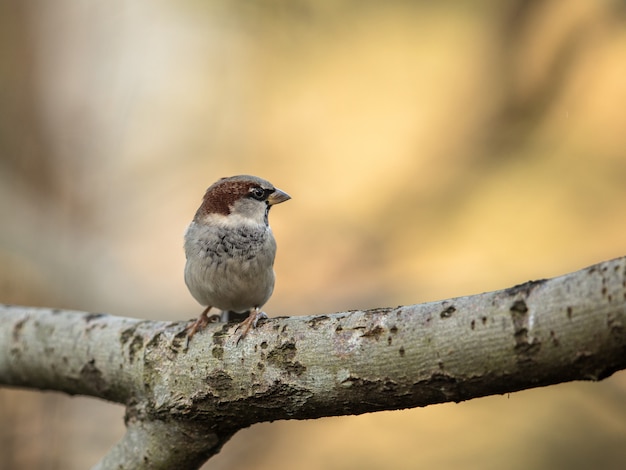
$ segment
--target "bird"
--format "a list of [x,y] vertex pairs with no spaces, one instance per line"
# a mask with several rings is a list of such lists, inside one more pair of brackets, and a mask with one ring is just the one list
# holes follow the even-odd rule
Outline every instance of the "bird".
[[186,257],[184,280],[192,296],[205,308],[199,317],[187,327],[187,344],[197,331],[202,329],[218,315],[207,316],[212,307],[223,311],[222,318],[228,321],[228,312],[250,313],[239,325],[236,331],[243,328],[236,344],[245,337],[251,328],[256,328],[258,321],[268,316],[260,310],[273,294],[275,279],[273,267],[276,253],[276,243],[268,221],[268,215],[272,206],[292,199],[287,193],[275,187],[267,180],[251,175],[238,175],[219,179],[207,189],[202,201],[184,235],[184,249]]

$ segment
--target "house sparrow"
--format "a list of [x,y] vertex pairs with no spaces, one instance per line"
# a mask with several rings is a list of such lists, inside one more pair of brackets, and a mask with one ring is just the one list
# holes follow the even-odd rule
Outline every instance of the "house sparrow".
[[268,214],[271,206],[289,200],[290,196],[263,179],[247,174],[220,179],[208,188],[192,222],[186,230],[184,247],[186,256],[185,282],[191,294],[205,309],[195,322],[188,327],[188,340],[212,320],[207,316],[213,306],[225,312],[250,312],[248,317],[237,327],[243,329],[238,341],[245,337],[251,327],[255,327],[260,318],[268,318],[260,309],[268,300],[273,292],[275,277],[273,266],[276,250],[276,243],[268,222]]

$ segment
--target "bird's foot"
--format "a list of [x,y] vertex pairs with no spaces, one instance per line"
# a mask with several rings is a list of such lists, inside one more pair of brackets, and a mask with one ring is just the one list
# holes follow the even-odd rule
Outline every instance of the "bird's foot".
[[269,318],[268,316],[257,307],[253,308],[248,317],[244,320],[236,327],[235,332],[242,328],[242,331],[237,339],[236,344],[238,344],[248,333],[251,329],[257,327],[260,320]]
[[185,328],[186,334],[187,332],[184,350],[188,349],[189,342],[191,338],[195,335],[195,333],[205,328],[209,324],[220,320],[221,316],[216,314],[209,316],[208,313],[212,307],[208,306],[196,320]]

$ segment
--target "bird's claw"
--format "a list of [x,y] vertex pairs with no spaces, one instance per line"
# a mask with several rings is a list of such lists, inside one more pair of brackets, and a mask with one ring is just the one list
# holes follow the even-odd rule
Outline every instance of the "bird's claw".
[[263,320],[268,318],[268,316],[258,308],[254,308],[251,312],[249,316],[244,320],[236,327],[235,332],[242,328],[243,330],[237,339],[236,344],[238,344],[248,333],[252,328],[257,328],[259,321]]
[[265,320],[269,318],[268,317],[266,313],[261,311],[259,313],[255,315],[255,318],[253,322],[253,328],[255,328],[258,326],[258,322],[261,320]]
[[187,350],[190,340],[195,334],[196,332],[201,330],[205,328],[208,324],[220,321],[221,317],[219,314],[214,314],[208,317],[208,312],[213,307],[209,306],[202,313],[193,323],[187,325],[185,329],[186,333],[186,338],[184,348],[185,352]]

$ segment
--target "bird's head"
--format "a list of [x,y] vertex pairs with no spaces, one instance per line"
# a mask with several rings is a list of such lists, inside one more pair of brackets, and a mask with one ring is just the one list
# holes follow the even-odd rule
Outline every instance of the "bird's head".
[[258,177],[249,175],[240,175],[220,179],[208,188],[203,198],[202,204],[196,213],[194,221],[201,223],[209,218],[221,217],[234,218],[255,223],[268,223],[267,216],[271,206],[286,201],[291,198],[288,194],[276,188],[268,181]]

